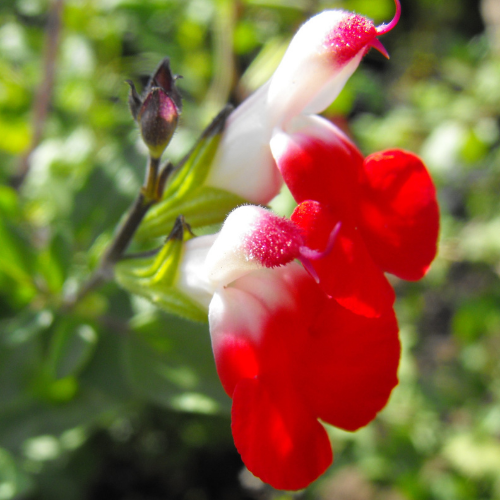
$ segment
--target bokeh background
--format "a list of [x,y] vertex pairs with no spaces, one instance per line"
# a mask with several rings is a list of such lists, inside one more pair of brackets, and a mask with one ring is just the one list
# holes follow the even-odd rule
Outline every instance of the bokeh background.
[[[496,0],[404,0],[401,23],[382,40],[392,57],[389,62],[372,50],[326,115],[347,130],[365,153],[400,146],[422,155],[438,187],[442,218],[439,255],[428,275],[418,283],[393,281],[399,297],[396,305],[404,348],[400,381],[387,407],[371,425],[353,434],[329,428],[335,452],[335,465],[306,491],[293,494],[274,491],[246,473],[232,443],[228,410],[230,405],[216,377],[207,328],[172,317],[110,283],[88,296],[70,311],[61,304],[89,274],[143,180],[146,154],[127,107],[127,78],[142,86],[161,59],[168,55],[185,101],[181,124],[167,154],[174,161],[182,156],[225,102],[238,103],[271,75],[293,33],[307,17],[325,8],[345,8],[373,18],[378,24],[393,17],[393,0],[1,0],[0,15],[0,500],[268,500],[500,500],[500,2]],[[284,212],[290,209],[286,195],[275,206]]]

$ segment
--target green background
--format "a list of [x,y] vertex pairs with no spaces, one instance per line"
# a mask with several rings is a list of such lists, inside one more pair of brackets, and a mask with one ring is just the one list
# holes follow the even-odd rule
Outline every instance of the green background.
[[[64,3],[50,108],[30,160],[31,169],[19,191],[9,186],[34,138],[33,109],[44,75],[45,32],[52,4],[45,0],[1,0],[0,17],[0,500],[180,499],[185,500],[288,499],[294,497],[263,486],[244,473],[232,443],[228,410],[231,403],[220,387],[214,368],[207,327],[167,315],[110,283],[86,297],[72,312],[60,305],[90,273],[143,180],[147,156],[127,107],[127,78],[142,86],[163,56],[169,55],[173,72],[184,76],[178,83],[185,101],[181,124],[166,155],[174,161],[181,158],[217,111],[228,101],[236,104],[270,76],[293,33],[307,17],[325,8],[344,8],[371,17],[379,24],[392,18],[394,7],[390,0],[309,1],[305,0],[156,0],[68,0]],[[500,12],[496,0],[405,0],[400,24],[382,40],[392,57],[389,62],[372,50],[326,115],[349,130],[365,153],[400,146],[422,155],[438,187],[442,218],[439,255],[428,275],[417,284],[393,280],[398,296],[396,306],[404,349],[399,385],[386,408],[371,425],[353,434],[330,429],[336,464],[319,480],[296,497],[323,500],[500,500]],[[275,207],[285,213],[291,208],[285,194]]]

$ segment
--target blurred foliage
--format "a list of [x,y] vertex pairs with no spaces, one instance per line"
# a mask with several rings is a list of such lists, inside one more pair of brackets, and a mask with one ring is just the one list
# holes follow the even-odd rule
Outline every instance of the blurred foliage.
[[[161,59],[168,54],[185,100],[181,125],[167,153],[174,162],[189,150],[198,134],[228,100],[236,104],[270,76],[295,29],[314,12],[330,7],[352,9],[381,23],[393,16],[392,0],[98,0],[67,0],[64,4],[52,99],[42,139],[30,156],[31,169],[19,192],[9,186],[33,138],[33,107],[44,73],[45,29],[52,3],[47,0],[3,0],[0,6],[0,338],[0,499],[171,499],[289,499],[294,496],[272,491],[244,472],[232,444],[228,414],[230,403],[217,380],[206,326],[167,316],[141,298],[129,296],[112,283],[89,295],[71,311],[61,305],[88,276],[142,182],[146,156],[126,103],[128,78],[142,85]],[[442,213],[440,254],[426,278],[419,283],[394,282],[404,353],[398,386],[388,406],[374,423],[354,434],[331,429],[336,458],[333,468],[299,497],[323,500],[500,500],[500,54],[497,43],[500,27],[494,1],[484,0],[481,5],[473,0],[404,0],[401,24],[382,40],[392,56],[390,62],[371,52],[326,115],[348,130],[366,152],[402,146],[423,156],[438,186]]]

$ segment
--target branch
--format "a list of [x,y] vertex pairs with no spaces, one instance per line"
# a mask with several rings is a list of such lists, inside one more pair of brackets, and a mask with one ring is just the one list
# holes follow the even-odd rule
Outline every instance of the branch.
[[41,141],[46,120],[48,114],[53,91],[56,60],[60,38],[62,13],[64,0],[54,0],[49,13],[46,29],[46,41],[43,68],[43,79],[37,91],[33,106],[33,132],[31,144],[22,156],[20,160],[16,174],[11,178],[11,184],[15,189],[19,190],[23,183],[29,171],[31,156],[34,151]]
[[[121,257],[128,247],[136,231],[150,207],[157,201],[151,194],[158,194],[161,198],[161,192],[158,192],[156,186],[158,175],[159,160],[150,157],[145,182],[127,215],[124,221],[119,228],[112,242],[104,254],[98,267],[81,287],[75,295],[68,298],[64,303],[63,307],[66,309],[71,309],[90,292],[98,287],[106,281],[111,279],[114,265]],[[171,163],[167,161],[167,166]]]

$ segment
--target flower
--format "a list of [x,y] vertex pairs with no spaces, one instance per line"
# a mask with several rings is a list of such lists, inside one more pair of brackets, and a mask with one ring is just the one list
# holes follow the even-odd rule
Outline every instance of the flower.
[[398,23],[400,12],[399,0],[395,0],[397,9],[394,19],[387,25],[375,27],[372,21],[360,15],[339,10],[324,11],[307,21],[299,30],[292,40],[280,64],[270,80],[240,105],[229,117],[225,133],[216,158],[206,181],[207,185],[232,192],[253,203],[266,204],[278,193],[283,182],[274,160],[270,143],[273,136],[280,131],[287,133],[294,131],[298,119],[321,112],[333,102],[368,50],[373,46],[387,56],[387,53],[377,37],[387,32]]
[[159,253],[142,264],[123,262],[115,268],[122,284],[173,311],[196,319],[206,309],[216,366],[223,388],[232,399],[232,431],[235,444],[249,470],[275,488],[289,490],[303,489],[323,473],[332,461],[332,451],[323,422],[351,431],[368,424],[386,404],[397,380],[400,351],[397,322],[393,311],[394,293],[383,272],[389,272],[406,279],[420,279],[435,256],[438,227],[438,212],[434,187],[423,163],[413,154],[398,150],[380,152],[365,159],[351,141],[331,123],[316,115],[334,99],[371,46],[386,53],[377,38],[398,23],[399,1],[394,21],[378,28],[364,17],[342,11],[326,11],[311,19],[299,30],[272,79],[231,114],[214,161],[203,162],[203,176],[192,176],[191,185],[176,177],[171,185],[179,189],[168,208],[180,212],[176,202],[195,185],[223,190],[256,203],[268,203],[285,181],[298,204],[290,220],[281,218],[263,208],[247,205],[232,211],[219,233],[183,241],[184,235],[169,239]]
[[320,249],[324,247],[332,229],[340,222],[341,226],[337,239],[338,243],[329,255],[313,263],[324,290],[341,304],[354,312],[367,316],[376,316],[394,304],[394,293],[383,273],[388,272],[407,280],[418,280],[425,274],[436,254],[439,228],[439,213],[435,188],[426,167],[416,155],[400,150],[389,150],[373,154],[365,159],[350,140],[327,120],[319,117],[304,117],[294,133],[277,132],[270,143],[279,168],[298,205],[291,219],[303,229],[305,241],[311,248]]
[[305,252],[301,232],[293,222],[283,219],[260,207],[245,206],[232,211],[219,234],[194,238],[186,243],[177,286],[182,293],[208,308],[210,331],[217,370],[225,391],[232,399],[232,431],[235,444],[247,468],[254,474],[277,489],[295,490],[304,488],[325,471],[332,461],[332,450],[326,431],[318,419],[346,430],[353,431],[369,423],[386,404],[392,390],[397,384],[397,371],[400,353],[397,323],[392,309],[385,311],[377,318],[369,318],[354,314],[326,295],[311,276],[293,259]]

